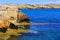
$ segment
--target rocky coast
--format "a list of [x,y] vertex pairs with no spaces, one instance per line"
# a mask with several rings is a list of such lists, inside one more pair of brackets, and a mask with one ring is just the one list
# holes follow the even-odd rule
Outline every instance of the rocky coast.
[[26,8],[24,9],[29,8],[60,8],[60,4],[0,4],[0,38],[1,40],[5,39],[3,40],[7,39],[12,35],[18,36],[18,34],[21,35],[18,33],[23,33],[27,31],[24,29],[29,28],[30,20],[31,19],[19,10],[17,9],[20,8]]
[[[4,4],[2,5],[2,4],[0,4],[0,38],[1,40],[5,40],[8,39],[11,35],[14,35],[17,36],[20,35],[20,34],[17,33],[24,33],[25,32],[26,26],[24,24],[26,24],[26,23],[31,23],[29,22],[30,19],[29,19],[29,17],[26,16],[25,14],[22,13],[21,11],[18,10],[18,7],[16,7],[15,5],[7,5],[7,4]],[[19,24],[17,25],[17,24]],[[18,25],[20,25],[18,26]],[[28,25],[29,25],[29,24]],[[22,26],[21,25],[22,25]]]

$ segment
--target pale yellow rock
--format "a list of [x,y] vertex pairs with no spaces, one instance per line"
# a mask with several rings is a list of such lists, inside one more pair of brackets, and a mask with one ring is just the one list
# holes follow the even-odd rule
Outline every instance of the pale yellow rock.
[[[4,7],[10,7],[11,6],[13,8],[17,8],[15,7],[20,8],[43,8],[41,7],[46,8],[60,8],[60,4],[0,4],[0,6],[2,6],[3,6],[2,10]],[[0,8],[1,8],[1,7],[0,7]]]
[[[4,23],[0,23],[1,28],[3,25],[3,27],[8,26],[9,26],[10,22],[14,24],[16,24],[18,19],[20,20],[25,18],[29,18],[27,16],[20,11],[18,10],[18,6],[11,4],[4,4],[0,5],[0,20],[2,18],[3,21],[0,21]],[[27,4],[27,7],[31,7],[29,6]],[[23,6],[24,6],[24,5],[20,5]],[[25,6],[26,6],[26,5],[25,5]]]

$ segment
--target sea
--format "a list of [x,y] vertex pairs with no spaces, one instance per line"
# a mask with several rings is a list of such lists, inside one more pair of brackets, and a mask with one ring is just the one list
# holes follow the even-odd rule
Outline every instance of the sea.
[[28,28],[29,32],[23,33],[20,37],[19,35],[18,40],[60,40],[60,8],[18,8],[18,11],[19,9],[22,13],[27,15],[30,19],[30,27],[29,30]]

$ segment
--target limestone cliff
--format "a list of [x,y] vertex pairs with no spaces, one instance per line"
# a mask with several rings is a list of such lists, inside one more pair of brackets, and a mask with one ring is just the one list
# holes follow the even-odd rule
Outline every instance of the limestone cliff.
[[15,24],[23,22],[29,22],[30,19],[24,14],[20,11],[19,11],[17,6],[15,5],[8,5],[4,4],[6,5],[0,5],[0,28],[5,27],[7,27],[7,29],[10,24],[11,23]]

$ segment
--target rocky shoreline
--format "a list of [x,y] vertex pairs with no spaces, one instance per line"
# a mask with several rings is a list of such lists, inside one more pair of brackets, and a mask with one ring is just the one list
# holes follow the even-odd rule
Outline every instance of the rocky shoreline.
[[[30,20],[29,17],[24,14],[19,10],[18,9],[16,6],[12,5],[0,5],[0,32],[4,32],[4,34],[7,30],[7,29],[11,28],[12,29],[18,29],[17,23],[18,25],[18,22],[20,26],[20,23],[25,23],[23,22],[29,23]],[[24,26],[20,28],[26,27]]]
[[[24,29],[28,29],[30,25],[28,24],[30,24],[30,20],[29,17],[24,14],[20,11],[19,12],[18,8],[60,8],[60,4],[0,4],[0,38],[1,40],[4,39],[9,39],[6,37],[10,37],[11,35],[15,35],[14,38],[16,35],[19,36],[16,34],[21,33],[23,33],[27,31]],[[19,28],[18,26],[19,24]],[[21,25],[22,25],[22,26],[21,27]]]
[[21,4],[23,5],[18,5],[19,8],[60,8],[60,4]]
[[16,6],[18,8],[60,8],[60,4],[0,4],[1,7],[1,5],[6,6]]
[[60,4],[12,4],[10,5],[14,5],[18,7],[19,8],[60,8]]

